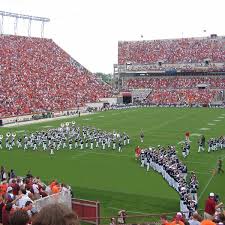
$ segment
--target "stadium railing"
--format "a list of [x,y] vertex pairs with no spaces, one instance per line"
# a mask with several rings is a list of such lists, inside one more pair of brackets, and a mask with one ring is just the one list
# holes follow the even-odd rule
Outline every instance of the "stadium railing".
[[51,195],[47,196],[43,198],[36,200],[33,205],[36,211],[38,212],[44,207],[49,204],[60,203],[65,205],[71,208],[72,206],[72,202],[71,195],[70,191],[64,191]]
[[[160,220],[160,218],[162,215],[167,217],[168,221],[172,221],[175,217],[177,213],[178,212],[171,212],[167,213],[157,213],[135,214],[131,215],[131,214],[126,215],[125,222],[124,224],[153,224],[155,225],[162,224]],[[117,222],[119,217],[118,215],[113,215],[110,217],[80,217],[79,215],[79,218],[81,222],[85,222],[93,220],[99,221],[99,224],[103,225],[108,224],[110,223],[111,219],[111,218],[115,218],[116,222],[117,225],[119,223]],[[204,211],[205,210],[201,209],[197,212],[201,215]]]
[[96,225],[100,224],[100,203],[97,201],[93,201],[81,199],[73,198],[72,201],[72,208],[77,214],[80,220],[83,222],[91,224],[96,224]]

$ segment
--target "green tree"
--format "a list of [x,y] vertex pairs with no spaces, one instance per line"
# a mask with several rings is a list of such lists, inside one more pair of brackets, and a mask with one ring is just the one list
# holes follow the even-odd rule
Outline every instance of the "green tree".
[[111,84],[112,80],[112,74],[107,74],[99,72],[95,73],[95,75],[103,81],[109,84]]

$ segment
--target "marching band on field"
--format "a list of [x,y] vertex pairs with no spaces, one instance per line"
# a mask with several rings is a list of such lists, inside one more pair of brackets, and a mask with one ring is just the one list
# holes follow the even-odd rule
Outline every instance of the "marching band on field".
[[176,151],[175,146],[171,146],[163,147],[159,145],[157,148],[151,147],[147,149],[142,149],[139,156],[140,162],[141,167],[146,167],[146,171],[150,171],[150,167],[151,168],[161,174],[171,187],[172,187],[179,193],[180,197],[180,210],[188,219],[197,209],[197,204],[198,200],[197,196],[197,192],[199,184],[196,176],[194,172],[192,172],[188,180],[187,177],[187,167],[178,158]]
[[[109,132],[98,129],[94,127],[84,126],[79,126],[74,122],[70,122],[62,123],[60,127],[49,129],[46,131],[37,131],[30,134],[25,134],[22,136],[17,136],[15,132],[11,133],[9,132],[4,136],[0,134],[0,149],[3,149],[4,143],[6,149],[11,150],[15,148],[26,151],[30,149],[34,151],[38,150],[49,151],[51,155],[56,151],[62,149],[74,150],[77,149],[83,150],[88,149],[92,150],[95,149],[100,149],[104,150],[111,149],[121,152],[123,147],[130,144],[130,140],[129,135],[125,133]],[[187,179],[187,167],[178,158],[175,146],[171,146],[163,147],[159,145],[156,148],[152,147],[145,149],[136,148],[135,153],[136,158],[140,163],[141,167],[145,167],[148,172],[151,168],[161,174],[171,187],[172,187],[180,194],[180,210],[188,219],[197,209],[198,201],[197,192],[199,184],[195,173],[193,171]],[[211,138],[208,142],[208,152],[225,148],[225,137],[221,137],[217,138]],[[186,158],[190,152],[190,141],[186,139],[181,148],[183,158]],[[199,147],[198,152],[205,150],[205,137],[202,135],[198,141]],[[144,143],[144,134],[142,130],[140,133],[140,142]]]
[[17,136],[16,133],[12,133],[8,132],[5,137],[2,135],[0,135],[0,149],[4,148],[3,147],[3,141],[4,141],[6,149],[11,150],[16,147],[25,151],[31,149],[35,151],[41,149],[45,151],[49,150],[50,154],[54,154],[54,150],[67,149],[71,150],[80,149],[82,150],[87,149],[93,150],[94,149],[100,149],[105,150],[110,149],[117,150],[122,153],[122,147],[130,144],[130,140],[129,135],[124,132],[123,133],[111,132],[104,131],[93,127],[84,126],[82,127],[78,126],[74,121],[72,123],[66,122],[67,123],[62,123],[60,127],[52,129],[45,131],[37,131],[30,134],[25,134],[22,136]]

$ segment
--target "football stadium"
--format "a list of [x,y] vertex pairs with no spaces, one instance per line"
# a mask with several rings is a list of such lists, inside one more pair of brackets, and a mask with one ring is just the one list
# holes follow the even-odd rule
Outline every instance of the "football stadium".
[[[138,224],[221,225],[225,224],[225,177],[224,173],[225,141],[225,36],[214,34],[186,37],[163,38],[144,40],[117,40],[117,63],[112,64],[111,82],[107,82],[84,66],[65,49],[50,38],[44,37],[45,25],[52,22],[50,18],[5,11],[0,11],[0,139],[0,225],[21,225],[32,224],[36,225],[71,224]],[[28,22],[27,35],[21,35],[16,32],[20,20]],[[14,22],[14,34],[4,33],[3,26],[9,26],[4,21],[9,18]],[[32,36],[32,26],[35,22],[41,24],[40,36]]]

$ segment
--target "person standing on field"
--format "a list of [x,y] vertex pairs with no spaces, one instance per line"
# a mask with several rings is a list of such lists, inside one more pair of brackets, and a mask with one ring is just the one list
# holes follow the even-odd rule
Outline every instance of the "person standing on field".
[[218,175],[220,172],[224,173],[224,170],[222,168],[222,160],[223,159],[219,158],[217,164],[217,171]]
[[144,141],[144,134],[142,129],[140,133],[140,138],[142,144]]
[[188,142],[190,142],[190,132],[188,130],[185,134],[185,140]]

